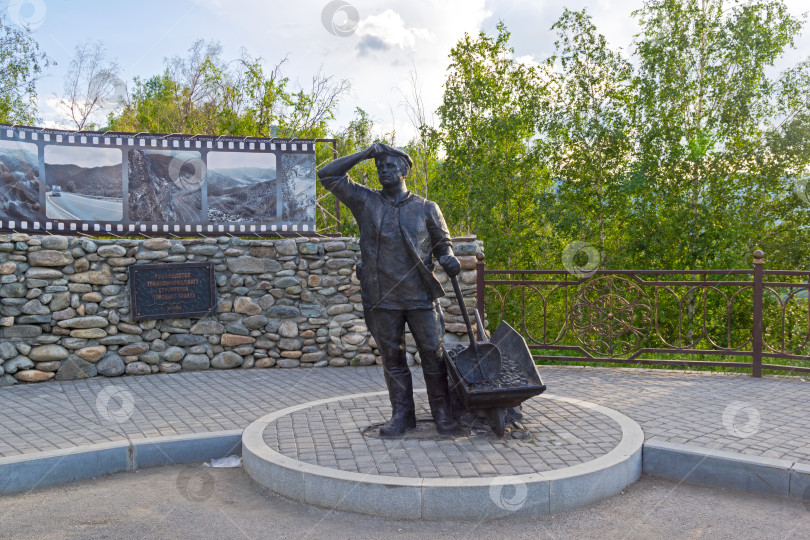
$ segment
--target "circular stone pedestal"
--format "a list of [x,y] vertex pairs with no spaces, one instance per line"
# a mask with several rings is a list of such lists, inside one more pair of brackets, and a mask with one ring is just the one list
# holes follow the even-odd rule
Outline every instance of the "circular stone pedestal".
[[387,392],[357,394],[310,402],[278,411],[254,421],[243,433],[243,460],[246,471],[256,482],[286,497],[324,507],[393,518],[437,520],[477,520],[510,516],[551,514],[582,506],[616,494],[640,477],[643,432],[636,422],[612,409],[575,399],[544,394],[523,403],[523,428],[500,440],[488,431],[467,431],[454,437],[440,438],[429,435],[432,428],[424,391],[415,391],[419,427],[418,434],[396,439],[381,439],[375,435],[374,426],[384,423],[391,413]]

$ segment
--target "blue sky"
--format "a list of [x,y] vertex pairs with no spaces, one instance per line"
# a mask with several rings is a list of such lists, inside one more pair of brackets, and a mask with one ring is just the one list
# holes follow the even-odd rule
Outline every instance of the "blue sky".
[[[352,92],[342,99],[336,125],[347,124],[357,106],[367,110],[381,130],[396,130],[398,143],[402,145],[413,132],[401,94],[409,92],[409,70],[415,68],[421,84],[421,95],[429,112],[440,104],[449,51],[466,32],[495,34],[498,21],[503,20],[511,32],[515,55],[527,61],[541,61],[553,52],[554,35],[548,30],[562,12],[563,3],[551,0],[347,0],[341,5],[322,0],[277,1],[247,0],[138,0],[131,2],[44,0],[0,0],[0,11],[6,21],[29,24],[42,49],[57,62],[39,83],[40,115],[48,126],[69,125],[57,112],[54,103],[63,91],[63,78],[76,44],[90,39],[103,41],[109,57],[118,60],[122,79],[129,84],[134,76],[146,77],[163,72],[166,57],[183,56],[197,38],[220,40],[224,48],[224,59],[237,59],[243,46],[253,56],[261,57],[269,69],[288,55],[283,73],[305,88],[319,68],[326,74],[351,81]],[[571,0],[565,4],[572,9],[588,8],[597,26],[612,45],[628,49],[637,28],[631,12],[641,6],[642,0]],[[787,61],[792,64],[810,54],[810,28],[806,29]],[[787,5],[796,16],[810,8],[805,0],[786,0]],[[324,12],[330,8],[334,15],[330,29],[324,21]]]

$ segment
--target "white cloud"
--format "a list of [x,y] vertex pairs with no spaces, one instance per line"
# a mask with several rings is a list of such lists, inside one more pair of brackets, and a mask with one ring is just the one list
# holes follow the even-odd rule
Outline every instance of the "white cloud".
[[417,43],[422,41],[433,42],[433,37],[428,29],[408,27],[400,14],[390,9],[388,9],[378,15],[373,15],[360,20],[355,33],[361,39],[358,48],[363,55],[367,49],[378,50],[383,50],[395,47],[402,49],[413,49]]
[[66,130],[71,131],[75,131],[75,126],[71,125],[65,123],[52,120],[46,120],[42,123],[42,127],[50,129]]
[[[62,98],[55,96],[51,96],[44,101],[44,107],[40,107],[39,114],[45,118],[44,127],[55,129],[73,130],[77,129],[76,125],[71,121],[69,106],[62,102]],[[93,111],[88,118],[89,122],[99,125],[105,125],[107,116],[111,109],[100,107]]]
[[60,127],[57,129],[75,129],[75,125],[69,124],[69,110],[62,102],[62,98],[56,96],[52,96],[44,100],[43,107],[40,108],[40,114],[51,119],[50,122],[54,126],[45,126],[56,128],[55,125],[67,126],[65,127]]
[[529,67],[540,68],[541,64],[537,61],[533,55],[523,55],[514,58],[515,61],[521,64],[523,64]]
[[463,36],[465,32],[475,35],[490,12],[485,6],[485,0],[446,0],[440,3],[430,0],[348,0],[357,11],[359,21],[354,33],[344,37],[335,35],[322,25],[321,14],[328,1],[304,1],[293,4],[280,4],[257,0],[241,2],[238,9],[210,0],[196,0],[207,15],[219,21],[223,28],[238,28],[239,32],[226,45],[226,56],[235,54],[227,49],[229,45],[244,45],[251,54],[261,56],[268,68],[289,52],[289,58],[283,69],[286,75],[305,86],[321,66],[324,73],[339,79],[348,79],[352,84],[352,93],[341,100],[335,127],[347,126],[357,107],[364,109],[373,119],[378,133],[396,131],[398,144],[405,144],[415,133],[401,104],[402,98],[398,89],[406,87],[409,71],[414,65],[423,84],[423,98],[427,111],[432,112],[440,105],[450,50]]

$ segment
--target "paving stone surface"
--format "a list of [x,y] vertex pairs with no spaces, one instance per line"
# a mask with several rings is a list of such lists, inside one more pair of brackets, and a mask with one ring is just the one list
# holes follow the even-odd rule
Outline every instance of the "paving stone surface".
[[[268,426],[263,435],[269,447],[288,457],[315,465],[364,474],[425,478],[474,478],[535,473],[568,467],[591,461],[613,449],[621,441],[622,433],[619,424],[603,414],[569,403],[538,397],[524,403],[524,430],[517,431],[521,438],[506,437],[499,439],[487,430],[468,430],[457,437],[438,439],[382,439],[368,435],[368,428],[382,424],[390,417],[391,408],[386,395],[347,399],[311,407],[282,417]],[[427,400],[423,393],[416,393],[417,423],[428,422],[430,415]]]
[[[226,372],[194,372],[111,379],[101,378],[64,382],[50,382],[0,388],[0,457],[106,442],[168,435],[243,429],[254,420],[270,412],[317,399],[385,389],[381,367],[316,369],[230,370]],[[611,368],[548,367],[539,368],[548,392],[601,404],[624,413],[642,426],[646,440],[661,440],[810,464],[810,382],[796,378],[769,377],[758,379],[743,375],[672,372]],[[415,368],[416,385],[422,372]]]

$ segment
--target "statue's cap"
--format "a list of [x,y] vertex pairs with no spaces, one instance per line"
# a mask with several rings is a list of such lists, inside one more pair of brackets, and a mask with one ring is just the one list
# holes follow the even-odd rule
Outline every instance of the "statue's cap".
[[402,159],[406,162],[409,168],[413,168],[413,160],[403,149],[394,147],[383,143],[379,143],[383,149],[385,154],[393,155]]

